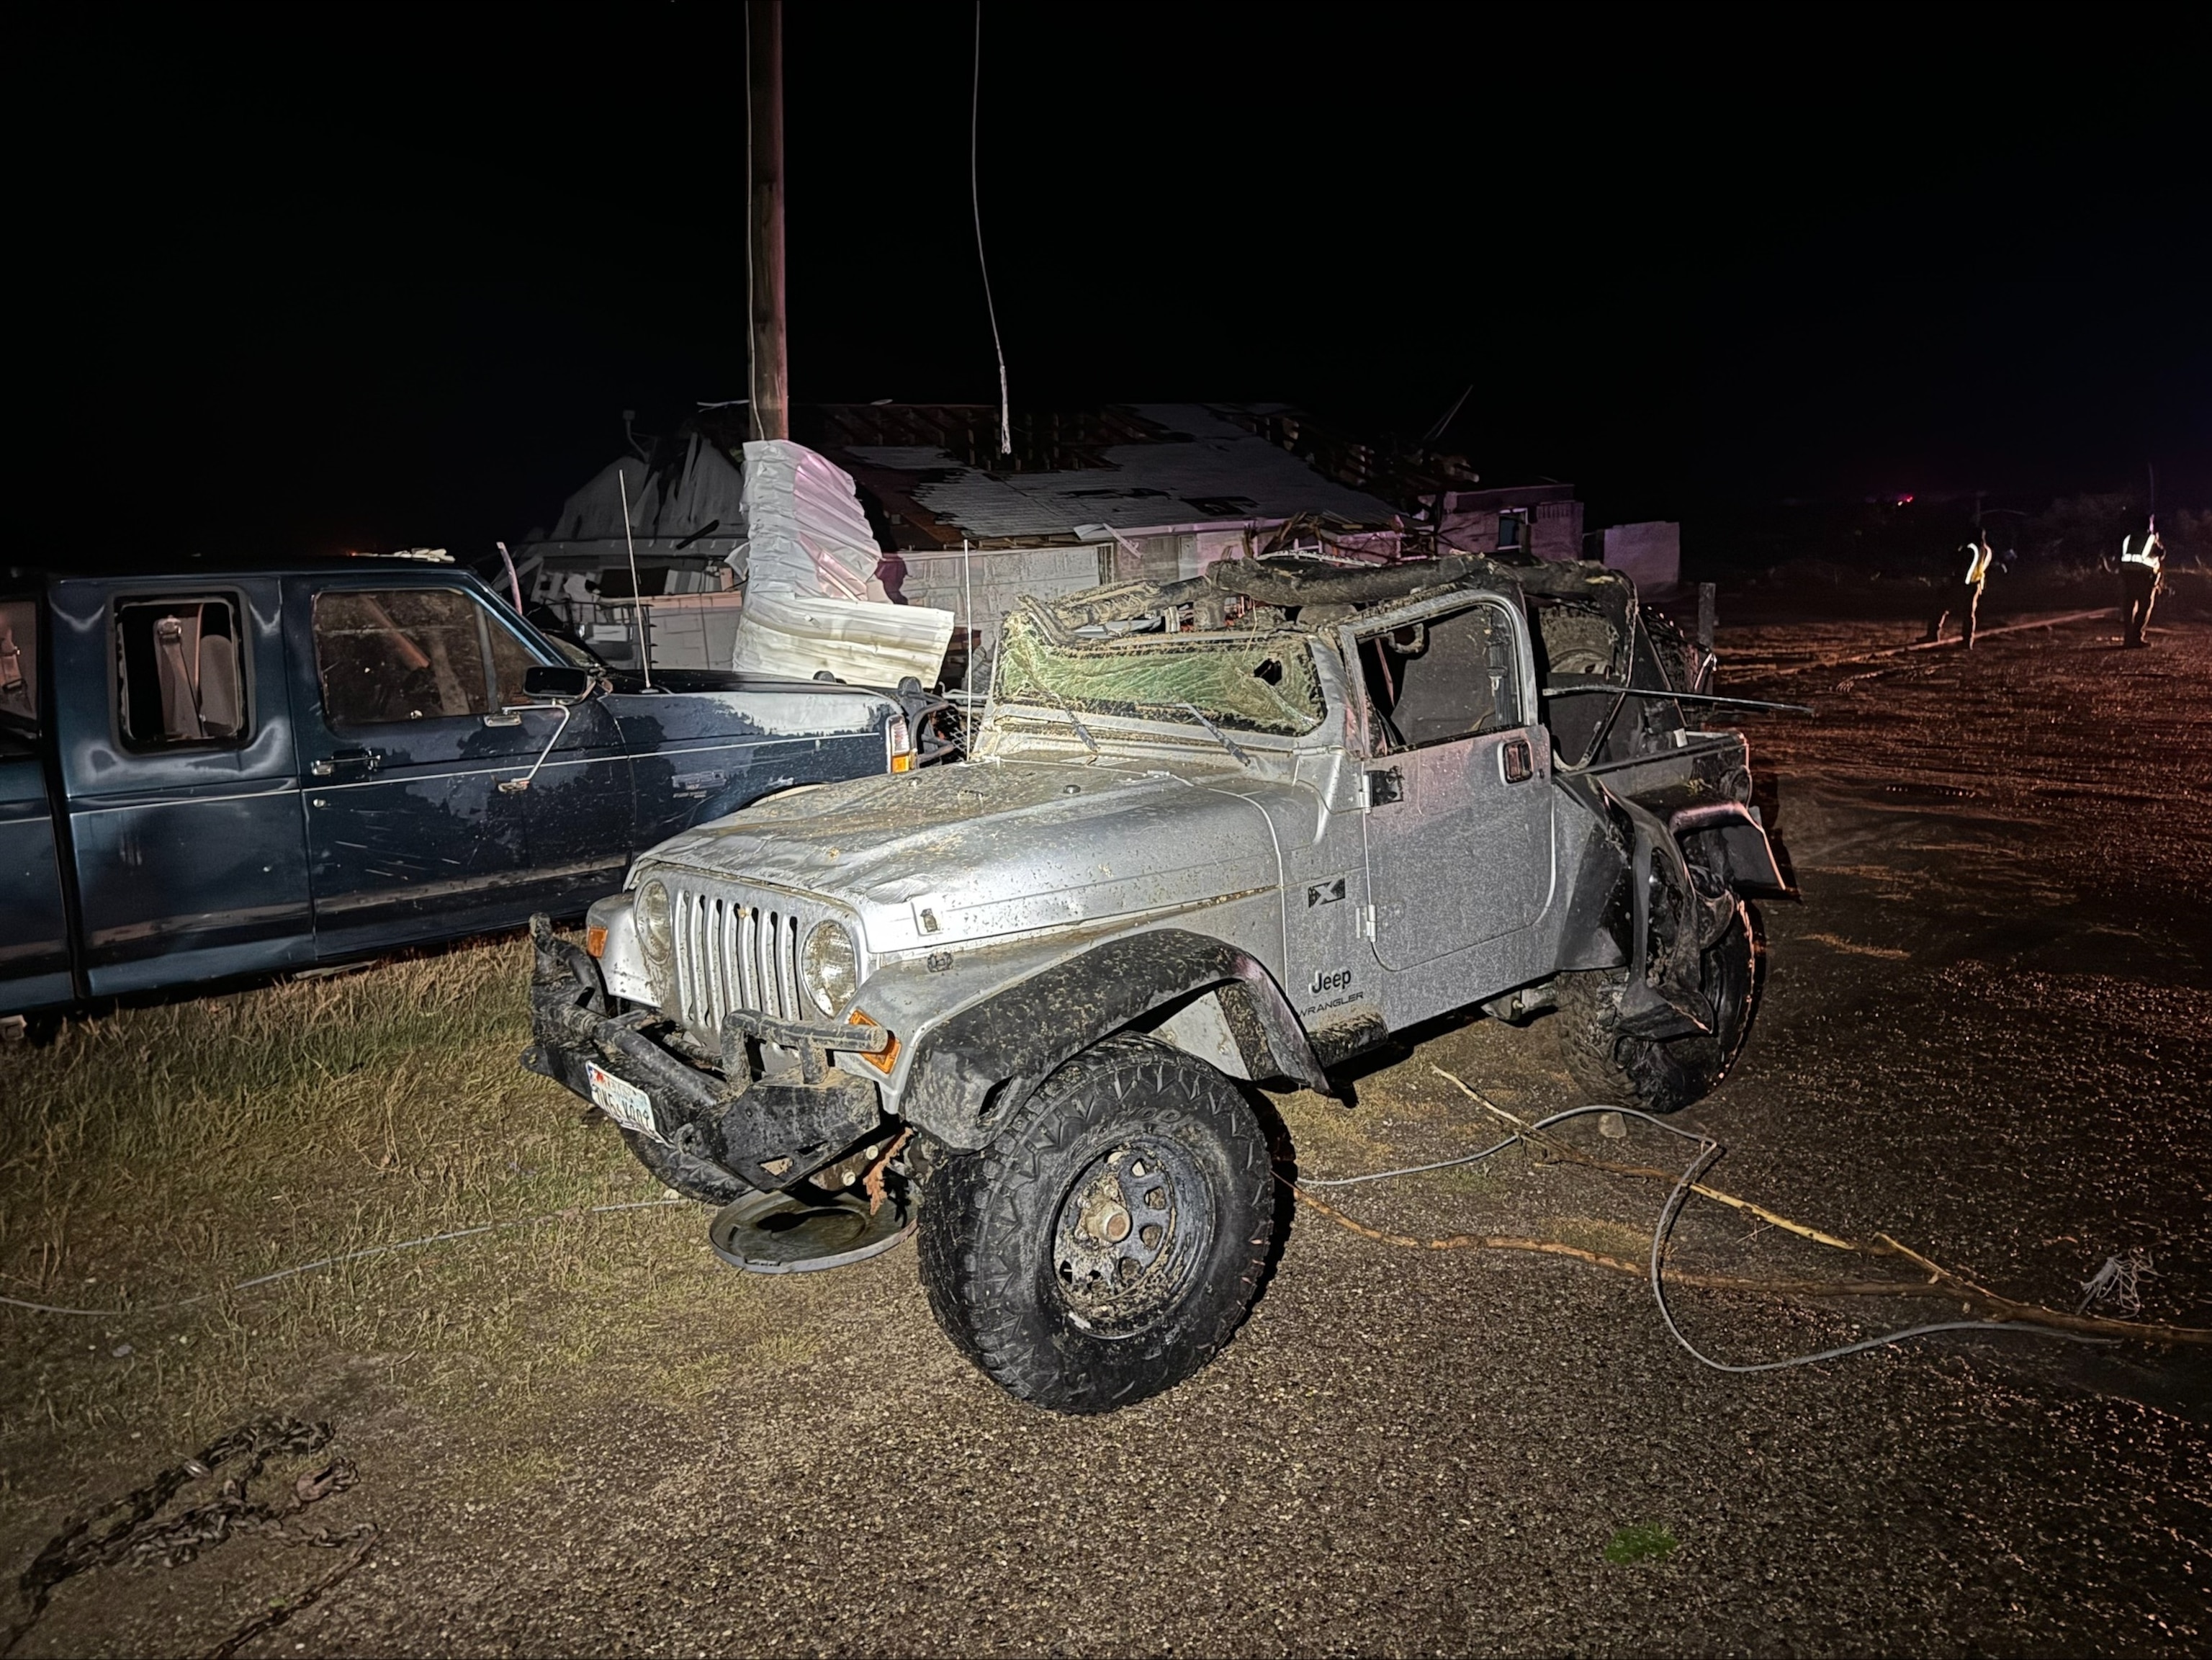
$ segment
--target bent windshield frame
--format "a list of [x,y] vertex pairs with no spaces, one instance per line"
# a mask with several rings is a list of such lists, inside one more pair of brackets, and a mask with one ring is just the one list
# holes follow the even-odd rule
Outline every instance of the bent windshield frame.
[[1304,736],[1322,725],[1328,709],[1308,638],[1289,631],[1194,635],[1146,634],[1059,644],[1048,640],[1032,618],[1017,611],[1005,621],[992,690],[993,701],[1205,729],[1193,709],[1224,731],[1287,737]]

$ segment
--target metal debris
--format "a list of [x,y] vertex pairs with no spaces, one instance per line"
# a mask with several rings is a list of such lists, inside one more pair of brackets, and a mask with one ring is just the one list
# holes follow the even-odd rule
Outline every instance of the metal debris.
[[[281,1621],[363,1560],[380,1532],[372,1523],[335,1533],[327,1529],[296,1533],[286,1523],[308,1506],[352,1487],[357,1472],[352,1462],[340,1456],[296,1478],[287,1501],[276,1505],[251,1499],[248,1490],[272,1457],[319,1454],[334,1440],[331,1425],[272,1417],[240,1426],[217,1438],[197,1454],[162,1470],[148,1484],[68,1524],[42,1549],[17,1580],[23,1610],[0,1642],[0,1656],[9,1652],[42,1615],[55,1590],[70,1578],[96,1568],[155,1562],[173,1569],[240,1532],[272,1533],[285,1542],[330,1548],[356,1546],[353,1560],[343,1572],[318,1583],[302,1600],[279,1606],[216,1651],[227,1654],[246,1637]],[[165,1517],[162,1512],[191,1483],[210,1479],[217,1468],[240,1459],[244,1467],[222,1481],[215,1496]]]

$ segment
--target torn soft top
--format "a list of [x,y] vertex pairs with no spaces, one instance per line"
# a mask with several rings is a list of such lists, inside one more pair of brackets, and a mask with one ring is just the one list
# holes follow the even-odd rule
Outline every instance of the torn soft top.
[[1221,560],[1198,577],[1166,584],[1137,581],[1086,590],[1039,608],[1067,629],[1134,620],[1171,608],[1235,596],[1285,612],[1329,607],[1328,622],[1340,621],[1346,613],[1462,587],[1510,595],[1581,603],[1604,616],[1625,641],[1632,633],[1638,604],[1632,584],[1619,572],[1597,564],[1542,562],[1513,566],[1479,554],[1455,554],[1358,569],[1305,556]]

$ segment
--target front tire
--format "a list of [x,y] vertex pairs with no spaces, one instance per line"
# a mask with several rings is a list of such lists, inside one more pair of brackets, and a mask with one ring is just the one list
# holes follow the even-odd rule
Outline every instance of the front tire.
[[1749,1035],[1760,990],[1760,952],[1749,908],[1739,905],[1736,919],[1702,957],[1702,971],[1716,1017],[1711,1032],[1658,1040],[1620,1031],[1620,1002],[1628,978],[1625,970],[1584,971],[1560,976],[1557,1006],[1562,1054],[1571,1075],[1593,1098],[1660,1114],[1672,1113],[1702,1098],[1719,1085],[1739,1058]]
[[944,1159],[928,1178],[918,1228],[922,1275],[933,1313],[953,1343],[1012,1395],[1055,1412],[1097,1414],[1146,1399],[1190,1377],[1225,1345],[1255,1300],[1274,1242],[1278,1199],[1267,1139],[1247,1101],[1220,1073],[1150,1037],[1121,1033],[1075,1058],[1051,1077],[986,1149]]

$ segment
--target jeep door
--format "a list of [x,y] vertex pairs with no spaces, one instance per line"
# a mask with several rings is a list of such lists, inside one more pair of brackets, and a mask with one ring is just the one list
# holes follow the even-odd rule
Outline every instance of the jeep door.
[[120,581],[62,581],[50,587],[53,728],[68,803],[66,845],[77,886],[87,990],[100,996],[269,970],[312,960],[312,935],[292,721],[285,690],[280,583],[269,576]]
[[329,958],[516,925],[536,909],[568,909],[619,882],[631,819],[627,763],[611,724],[588,701],[575,707],[557,751],[521,787],[562,722],[556,708],[520,708],[522,673],[542,658],[471,587],[453,579],[379,573],[291,581],[295,702],[300,721],[318,954]]
[[43,743],[39,598],[33,592],[0,593],[0,1013],[70,1001],[74,995],[66,909],[57,855],[54,818]]
[[1439,602],[1400,612],[1348,635],[1358,668],[1357,696],[1365,742],[1363,815],[1376,956],[1385,970],[1404,970],[1454,958],[1531,927],[1550,903],[1553,880],[1550,753],[1545,729],[1531,721],[1534,700],[1525,631],[1514,611],[1498,600]]

